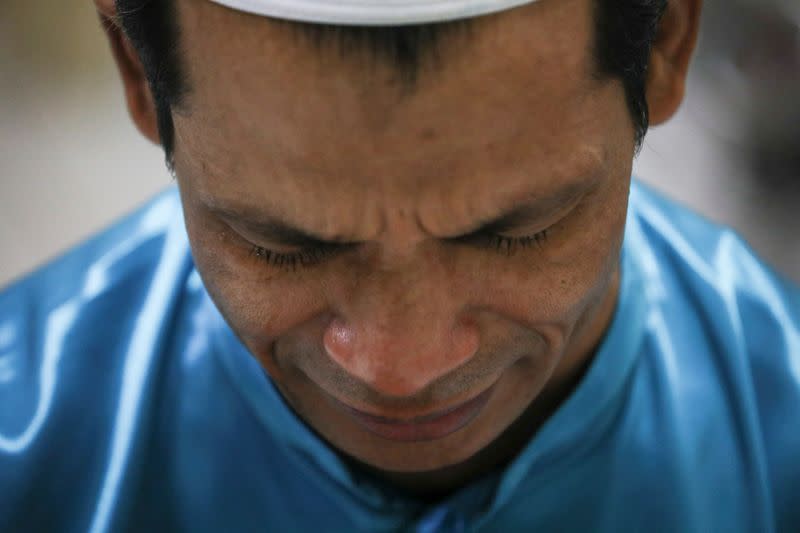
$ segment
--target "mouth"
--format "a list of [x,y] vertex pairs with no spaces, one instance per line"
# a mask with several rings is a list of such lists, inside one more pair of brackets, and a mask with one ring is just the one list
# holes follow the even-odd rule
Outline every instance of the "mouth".
[[488,402],[492,394],[494,385],[473,398],[463,403],[444,410],[418,417],[407,419],[398,419],[366,413],[335,400],[338,405],[355,421],[366,430],[378,436],[389,440],[401,442],[411,442],[430,441],[443,438],[461,429],[477,417]]

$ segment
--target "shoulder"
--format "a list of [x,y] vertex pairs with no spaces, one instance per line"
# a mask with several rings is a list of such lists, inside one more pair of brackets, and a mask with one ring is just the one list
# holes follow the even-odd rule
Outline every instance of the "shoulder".
[[[0,388],[6,392],[27,373],[32,380],[46,358],[56,351],[62,355],[70,350],[84,353],[96,349],[110,352],[142,310],[146,300],[156,287],[159,277],[172,276],[174,281],[182,275],[189,255],[179,199],[176,190],[170,188],[98,234],[0,291],[0,374]],[[162,280],[160,289],[166,291],[167,280]]]
[[171,188],[149,201],[134,212],[123,218],[94,236],[0,291],[0,324],[6,324],[10,321],[19,324],[24,323],[29,327],[46,318],[48,314],[69,302],[83,302],[99,299],[143,278],[147,278],[157,266],[162,254],[165,241],[182,220],[180,202],[175,190]]
[[[713,313],[716,319],[721,320],[735,333],[746,339],[762,334],[766,327],[785,340],[781,347],[786,354],[800,359],[798,340],[800,329],[800,287],[779,274],[755,254],[746,242],[733,229],[712,222],[638,182],[634,182],[631,191],[629,225],[633,225],[633,246],[646,270],[648,282],[659,284],[674,295],[690,297],[694,308],[700,312]],[[751,355],[758,355],[762,346],[752,345]]]
[[[62,350],[71,345],[75,349],[90,349],[94,343],[103,342],[105,351],[111,350],[119,336],[128,330],[154,290],[161,291],[164,298],[168,295],[170,283],[176,283],[187,272],[186,264],[190,257],[179,198],[175,189],[171,188],[111,226],[42,267],[0,291],[0,359],[7,367],[30,368],[37,365],[12,365],[11,361],[33,361],[45,353],[48,342],[53,346],[57,339]],[[61,338],[72,343],[60,342]]]
[[[797,459],[800,448],[800,288],[766,265],[733,230],[713,223],[638,183],[634,183],[631,193],[628,244],[641,264],[653,307],[662,311],[661,327],[681,352],[676,358],[688,372],[707,367],[705,382],[713,375],[714,387],[723,390],[730,415],[738,420],[739,437],[763,465],[772,495],[775,517],[779,526],[791,528],[800,523],[800,500],[796,489],[800,484],[800,463]],[[699,395],[693,409],[695,413],[712,398],[706,388],[705,396]],[[681,375],[680,382],[693,381],[686,375]]]
[[[161,352],[192,268],[179,197],[173,187],[107,229],[0,292],[0,403],[11,408],[0,408],[0,494],[19,494],[18,505],[0,506],[0,522],[20,520],[27,526],[9,527],[13,530],[46,530],[76,518],[90,496],[86,488],[97,481],[96,474],[102,471],[111,436],[118,426],[114,413],[123,402],[141,402],[143,388],[148,366]],[[58,485],[60,478],[74,471],[87,472],[82,485],[58,497],[64,499],[59,512],[46,515],[33,511],[42,501],[23,497],[34,493],[45,499]],[[64,463],[62,449],[70,449],[70,462]]]

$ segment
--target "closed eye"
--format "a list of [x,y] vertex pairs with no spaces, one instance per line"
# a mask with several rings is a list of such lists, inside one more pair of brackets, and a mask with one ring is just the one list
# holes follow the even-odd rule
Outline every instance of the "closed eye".
[[546,243],[549,233],[549,229],[544,230],[529,236],[515,237],[511,237],[489,232],[481,232],[451,239],[450,242],[461,244],[467,244],[493,250],[505,256],[511,256],[521,249],[530,248],[540,248]]
[[[332,257],[339,254],[353,247],[345,245],[318,244],[303,248],[294,252],[279,252],[260,246],[253,246],[251,252],[252,256],[274,267],[289,271],[295,271],[299,268],[309,268],[319,264]],[[452,243],[469,245],[491,250],[505,256],[511,256],[523,249],[534,248],[541,248],[547,241],[550,230],[545,230],[533,235],[520,237],[511,237],[495,234],[481,232],[447,240]]]

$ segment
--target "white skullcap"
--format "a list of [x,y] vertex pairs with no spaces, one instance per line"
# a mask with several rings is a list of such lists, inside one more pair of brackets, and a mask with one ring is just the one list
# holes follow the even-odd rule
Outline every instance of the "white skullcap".
[[233,9],[276,18],[307,22],[341,25],[374,26],[419,24],[446,21],[484,15],[509,9],[533,2],[537,0],[210,0]]

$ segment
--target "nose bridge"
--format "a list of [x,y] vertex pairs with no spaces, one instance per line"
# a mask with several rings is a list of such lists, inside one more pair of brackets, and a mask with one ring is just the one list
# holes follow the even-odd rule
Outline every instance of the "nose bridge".
[[373,276],[367,291],[357,300],[358,306],[357,313],[375,317],[376,321],[382,326],[389,327],[392,322],[419,322],[422,314],[432,314],[436,306],[447,306],[452,303],[440,298],[438,302],[425,298],[425,295],[432,296],[437,292],[446,293],[442,279],[433,279],[436,273],[429,273],[422,275],[411,267],[400,271],[382,271]]
[[350,295],[349,303],[331,323],[325,336],[325,347],[330,357],[350,374],[376,391],[388,396],[404,397],[414,395],[439,378],[449,373],[469,360],[477,350],[479,340],[476,328],[459,316],[464,303],[455,297],[445,276],[426,275],[405,269],[401,272],[379,272],[360,282],[355,294]]

